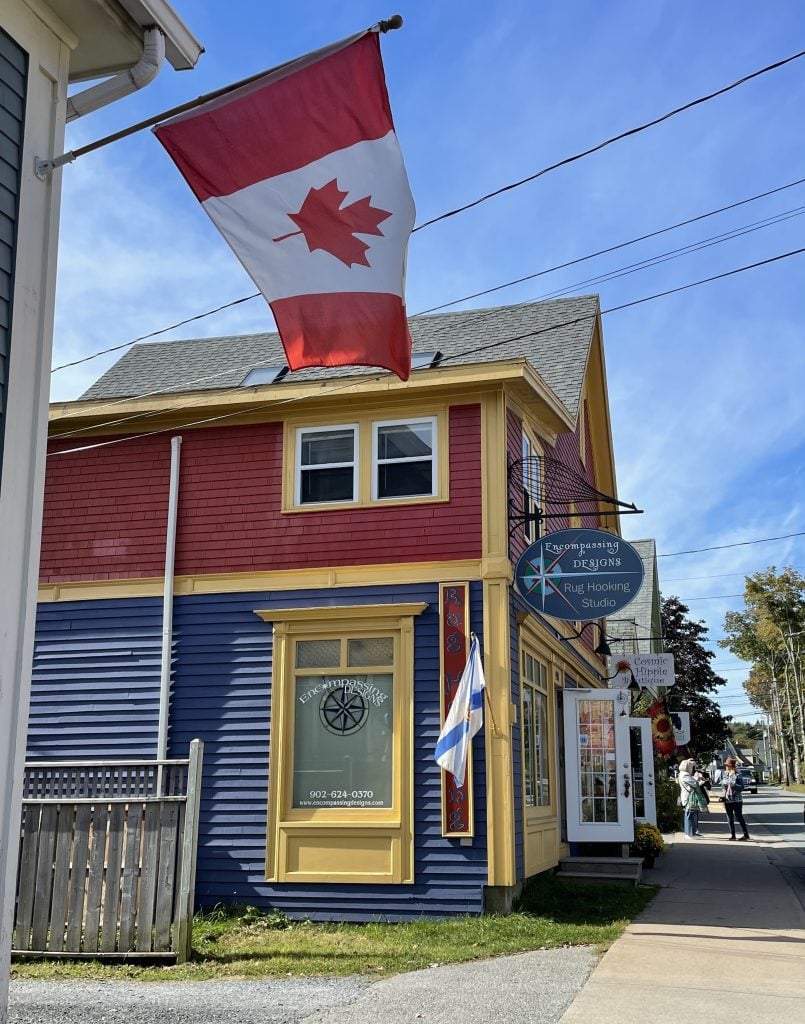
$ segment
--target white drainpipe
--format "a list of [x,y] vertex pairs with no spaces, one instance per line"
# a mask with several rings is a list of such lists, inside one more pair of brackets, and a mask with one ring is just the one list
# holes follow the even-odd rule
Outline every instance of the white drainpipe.
[[146,86],[156,77],[165,58],[165,36],[156,26],[145,29],[142,57],[136,65],[98,84],[71,96],[67,99],[66,119],[68,123],[108,104],[116,101]]
[[[162,644],[160,682],[160,696],[157,743],[157,760],[164,760],[167,754],[170,702],[172,657],[175,548],[179,490],[180,451],[182,440],[181,436],[174,436],[171,440],[171,460],[164,578]],[[160,767],[159,774],[161,784],[162,771]]]

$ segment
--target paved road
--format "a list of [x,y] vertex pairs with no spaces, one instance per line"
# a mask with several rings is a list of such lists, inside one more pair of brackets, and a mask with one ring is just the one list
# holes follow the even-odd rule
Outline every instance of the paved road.
[[744,796],[744,811],[749,823],[756,822],[791,847],[805,853],[805,794],[788,793],[775,787],[761,785],[757,794],[749,794]]

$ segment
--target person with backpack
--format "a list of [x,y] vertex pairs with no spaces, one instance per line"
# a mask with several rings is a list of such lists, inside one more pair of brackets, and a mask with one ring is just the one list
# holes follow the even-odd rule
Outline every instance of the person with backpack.
[[693,759],[686,759],[679,763],[678,781],[680,786],[679,804],[684,808],[684,827],[685,835],[692,838],[702,836],[698,829],[700,811],[706,810],[709,802],[705,791],[701,783],[695,776],[696,764]]

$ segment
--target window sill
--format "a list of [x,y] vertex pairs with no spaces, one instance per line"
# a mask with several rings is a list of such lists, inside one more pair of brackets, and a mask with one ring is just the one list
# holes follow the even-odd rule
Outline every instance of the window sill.
[[422,496],[398,498],[378,499],[367,501],[353,501],[289,506],[281,508],[281,514],[285,515],[289,514],[346,511],[357,509],[370,509],[375,510],[405,506],[432,504],[441,504],[449,502],[449,496],[431,496]]

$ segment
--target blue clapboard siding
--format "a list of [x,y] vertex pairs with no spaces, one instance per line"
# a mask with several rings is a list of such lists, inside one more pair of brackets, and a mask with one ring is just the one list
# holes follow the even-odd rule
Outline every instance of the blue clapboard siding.
[[[341,920],[404,919],[427,915],[440,916],[481,912],[487,873],[483,741],[475,745],[476,838],[470,847],[441,837],[440,773],[432,758],[439,727],[438,588],[432,585],[398,587],[356,588],[289,593],[198,596],[177,599],[174,614],[176,652],[170,748],[177,756],[196,735],[206,743],[196,892],[198,904],[237,903],[279,907],[291,916]],[[414,772],[415,796],[415,884],[406,886],[271,884],[264,882],[267,818],[268,753],[272,667],[272,627],[254,614],[256,608],[424,601],[430,606],[415,622]],[[481,629],[481,585],[473,586],[471,614],[474,629]]]
[[40,605],[37,617],[28,740],[28,760],[135,759],[156,757],[161,641],[161,600],[129,600],[93,601]]
[[[484,737],[474,744],[475,838],[470,846],[442,838],[440,773],[432,757],[439,729],[438,586],[431,585],[290,592],[205,595],[176,598],[174,610],[174,656],[169,757],[186,756],[190,741],[197,736],[205,742],[196,904],[241,903],[280,908],[291,916],[341,920],[402,919],[481,913],[487,875]],[[267,884],[265,880],[272,647],[272,627],[254,614],[257,608],[427,601],[429,608],[415,620],[415,684],[414,688],[415,884],[402,886]],[[160,599],[45,604],[40,608],[29,758],[153,756],[156,744],[161,616]],[[482,636],[482,585],[471,587],[471,626]]]

